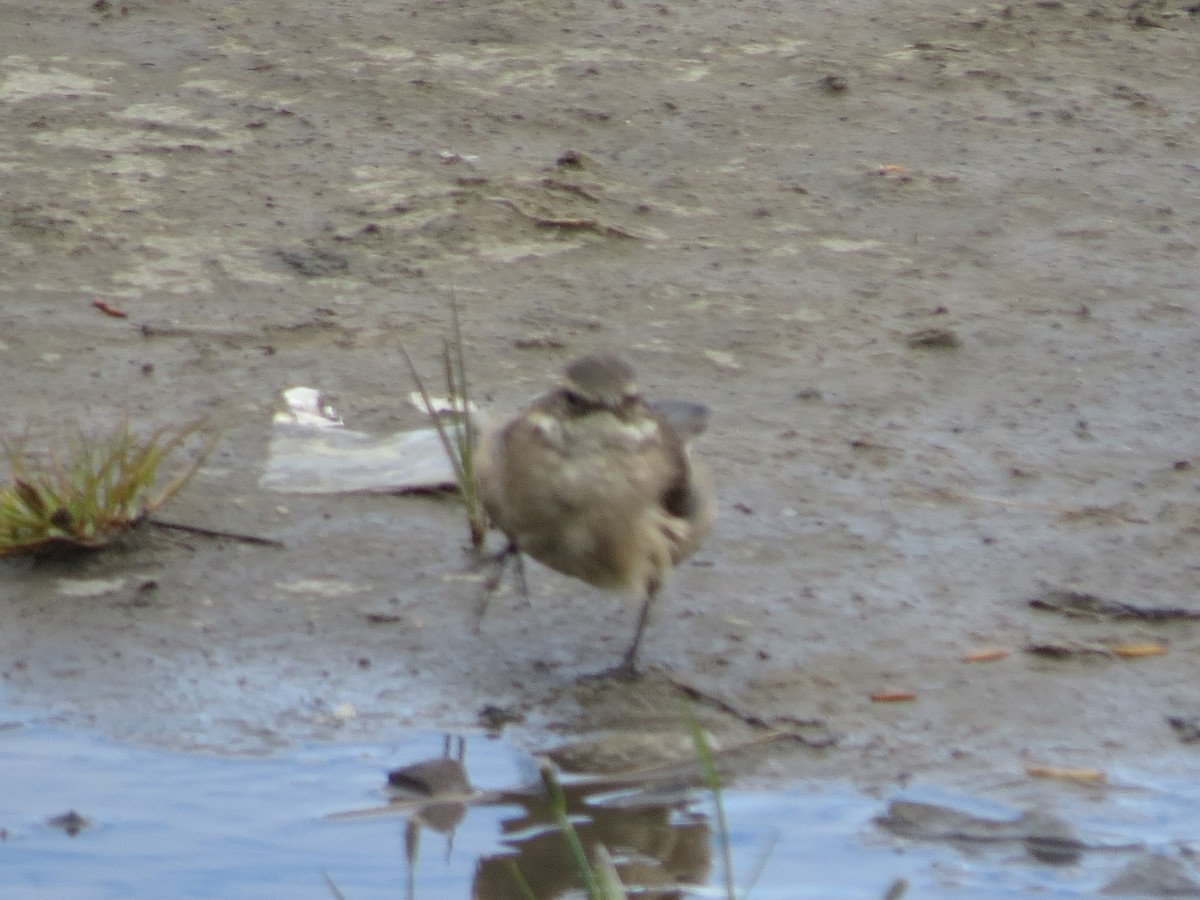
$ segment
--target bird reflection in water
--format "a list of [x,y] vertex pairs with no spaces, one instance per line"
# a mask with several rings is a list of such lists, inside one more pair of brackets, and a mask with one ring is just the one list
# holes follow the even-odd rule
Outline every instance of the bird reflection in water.
[[[416,898],[415,879],[422,830],[445,836],[445,862],[451,861],[455,833],[471,806],[516,807],[516,813],[502,821],[501,850],[476,860],[471,896],[491,900],[526,900],[526,888],[540,900],[563,897],[580,889],[582,880],[542,783],[509,790],[481,791],[472,788],[464,763],[465,739],[446,736],[441,756],[396,768],[388,774],[389,805],[385,807],[334,814],[331,818],[343,819],[398,812],[405,815],[406,898]],[[623,885],[643,898],[682,898],[688,886],[706,883],[711,865],[708,817],[691,809],[697,777],[689,768],[664,767],[660,773],[572,778],[561,784],[568,816],[589,860],[601,846],[609,852]]]

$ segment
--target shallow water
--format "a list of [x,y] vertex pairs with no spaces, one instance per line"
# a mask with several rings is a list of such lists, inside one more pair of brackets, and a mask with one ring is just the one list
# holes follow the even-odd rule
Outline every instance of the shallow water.
[[[574,879],[558,831],[544,823],[537,789],[514,791],[487,804],[431,809],[417,819],[392,810],[341,820],[337,815],[385,806],[386,771],[461,750],[466,773],[477,791],[510,791],[537,778],[531,759],[499,740],[422,734],[385,744],[323,744],[264,758],[237,758],[169,752],[116,743],[84,731],[32,723],[0,731],[3,880],[0,897],[106,898],[151,897],[334,897],[325,876],[348,898],[399,897],[439,898],[516,896],[507,860],[513,860],[540,897],[562,896]],[[737,883],[743,887],[758,873],[755,898],[880,897],[893,879],[907,878],[911,896],[1025,896],[1078,897],[1093,894],[1137,854],[1138,850],[1090,849],[1065,866],[1040,863],[1015,842],[969,844],[895,838],[872,823],[895,796],[941,804],[976,815],[1001,819],[1014,815],[1013,809],[928,786],[910,787],[892,797],[867,797],[844,785],[812,784],[770,793],[730,789],[725,796]],[[599,840],[612,849],[626,876],[668,892],[648,896],[722,896],[723,878],[712,820],[711,798],[699,790],[678,794],[595,794],[571,809],[584,844]],[[1107,847],[1144,843],[1150,851],[1189,858],[1200,786],[1194,778],[1153,779],[1064,811],[1085,843]],[[72,809],[91,822],[74,836],[46,821]]]

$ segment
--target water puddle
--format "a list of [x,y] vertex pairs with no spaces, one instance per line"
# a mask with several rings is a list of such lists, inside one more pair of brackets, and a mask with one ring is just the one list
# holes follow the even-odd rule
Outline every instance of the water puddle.
[[[496,739],[420,734],[389,743],[316,745],[266,758],[236,758],[170,752],[116,743],[87,732],[34,723],[0,730],[0,857],[4,861],[0,897],[108,898],[208,896],[270,898],[324,897],[369,898],[517,898],[514,864],[539,898],[564,897],[579,884],[561,833],[551,822],[533,759]],[[1178,777],[1066,809],[1070,823],[1048,839],[1068,842],[1068,853],[1046,854],[1040,818],[931,787],[914,787],[885,798],[867,797],[844,785],[819,784],[770,793],[729,789],[725,796],[735,881],[741,892],[754,880],[754,898],[879,898],[899,878],[907,880],[910,896],[1063,897],[1157,893],[1195,877],[1191,864],[1200,782]],[[725,897],[712,799],[704,790],[659,785],[653,790],[573,785],[565,782],[569,813],[585,848],[601,843],[610,849],[625,880],[643,897]],[[433,791],[438,801],[391,803],[397,795],[386,786],[389,771],[412,792]],[[1138,870],[1157,868],[1157,888],[1145,889]]]

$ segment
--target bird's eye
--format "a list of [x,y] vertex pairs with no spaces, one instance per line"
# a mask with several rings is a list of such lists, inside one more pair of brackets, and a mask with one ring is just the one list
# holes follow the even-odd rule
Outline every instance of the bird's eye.
[[593,406],[585,397],[571,390],[565,390],[563,395],[569,408],[573,411],[581,412],[589,409]]

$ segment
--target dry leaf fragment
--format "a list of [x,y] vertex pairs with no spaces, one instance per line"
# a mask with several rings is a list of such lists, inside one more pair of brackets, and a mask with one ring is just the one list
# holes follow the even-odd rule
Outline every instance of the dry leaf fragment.
[[1003,659],[1010,655],[1010,651],[1004,648],[996,647],[988,647],[971,650],[963,654],[962,661],[968,663],[994,661]]
[[69,836],[74,837],[93,824],[90,820],[80,814],[73,809],[65,813],[48,818],[44,823],[49,826],[60,829]]
[[830,93],[841,93],[847,91],[849,86],[847,78],[841,75],[833,74],[827,74],[817,83],[820,87]]
[[1185,743],[1192,743],[1200,741],[1200,716],[1188,715],[1172,715],[1167,717],[1167,722],[1175,731],[1181,741]]
[[362,617],[368,622],[372,624],[395,624],[404,622],[404,617],[398,614],[379,612],[367,612],[362,614]]
[[1049,765],[1034,765],[1026,766],[1026,774],[1031,777],[1050,778],[1087,783],[1102,783],[1106,781],[1106,774],[1102,769],[1086,767],[1069,767]]
[[916,699],[916,692],[909,690],[897,689],[876,691],[870,695],[870,699],[874,702],[902,702],[911,701]]
[[956,332],[949,328],[943,327],[930,327],[921,329],[912,333],[905,338],[905,342],[908,347],[916,349],[954,349],[960,347],[962,343],[961,339]]

